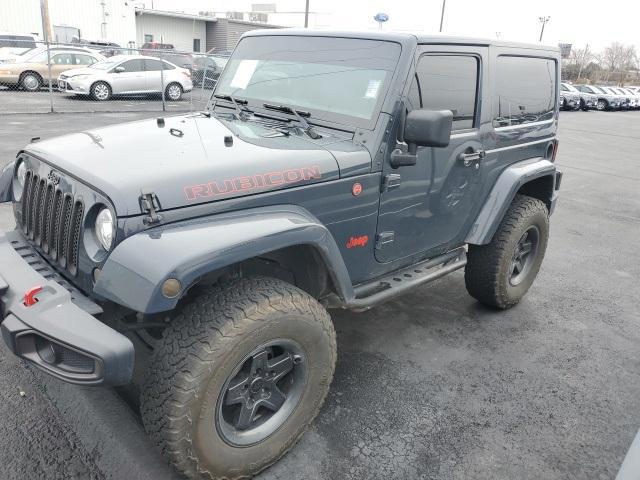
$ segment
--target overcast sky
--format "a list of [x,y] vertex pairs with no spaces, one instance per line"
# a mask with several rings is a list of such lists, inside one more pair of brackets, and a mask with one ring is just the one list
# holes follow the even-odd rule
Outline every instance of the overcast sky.
[[[599,2],[567,0],[447,0],[443,32],[447,34],[488,37],[537,43],[540,32],[539,16],[552,16],[545,28],[543,42],[548,44],[571,43],[580,47],[588,43],[596,50],[600,50],[613,41],[619,41],[626,44],[634,44],[640,54],[640,0],[608,0]],[[389,20],[382,28],[386,30],[438,33],[442,0],[310,0],[311,26],[319,28],[352,29],[378,29],[377,23],[372,19],[376,13],[383,12],[389,15]],[[195,13],[202,10],[215,11],[251,11],[251,3],[276,3],[278,11],[304,11],[305,0],[180,0],[152,0],[156,9],[174,10],[178,8],[186,12]],[[286,16],[288,24],[303,26],[303,14]],[[144,0],[147,7],[151,6],[151,0]]]

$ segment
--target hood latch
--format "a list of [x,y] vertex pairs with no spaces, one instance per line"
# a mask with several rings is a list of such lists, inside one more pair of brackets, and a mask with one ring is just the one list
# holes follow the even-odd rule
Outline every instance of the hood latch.
[[142,212],[148,214],[143,220],[145,224],[153,224],[158,223],[162,220],[162,216],[156,213],[161,209],[159,200],[156,194],[152,191],[148,189],[141,189],[141,195],[139,198],[139,202]]

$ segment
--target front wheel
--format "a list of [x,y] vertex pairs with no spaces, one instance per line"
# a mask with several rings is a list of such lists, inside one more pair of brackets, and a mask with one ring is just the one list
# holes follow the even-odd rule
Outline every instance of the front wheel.
[[335,368],[336,354],[335,333],[328,313],[315,299],[292,285],[272,278],[254,277],[236,280],[195,297],[184,308],[155,347],[141,397],[141,408],[144,425],[153,440],[177,470],[189,478],[231,479],[248,478],[275,462],[293,446],[316,416],[327,394]]
[[549,217],[546,205],[541,200],[518,194],[507,211],[490,243],[486,245],[469,245],[468,260],[465,271],[465,283],[469,294],[485,305],[500,309],[507,309],[517,304],[530,288],[538,273],[547,247],[549,228]]
[[597,104],[596,106],[597,110],[602,111],[606,110],[608,105],[607,106],[607,102],[604,100],[598,100]]
[[105,82],[100,81],[93,84],[90,89],[92,98],[98,101],[106,101],[110,99],[112,94],[110,86]]

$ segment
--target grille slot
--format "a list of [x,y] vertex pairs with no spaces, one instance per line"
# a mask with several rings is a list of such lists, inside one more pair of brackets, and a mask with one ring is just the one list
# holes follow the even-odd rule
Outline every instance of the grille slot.
[[70,234],[69,241],[68,268],[71,273],[75,275],[77,271],[78,264],[80,231],[84,210],[83,202],[77,201],[75,203],[71,226],[69,233]]
[[30,170],[26,172],[25,183],[25,188],[22,200],[21,225],[26,236],[33,244],[47,254],[62,267],[67,269],[72,275],[76,275],[78,268],[81,229],[84,212],[84,204],[78,199],[74,199],[71,194],[62,192],[57,186],[45,177],[40,178],[35,172]]
[[72,209],[73,202],[70,194],[64,196],[62,213],[61,217],[62,221],[59,236],[59,249],[58,260],[62,267],[67,267],[67,256],[69,244],[69,234],[71,229]]

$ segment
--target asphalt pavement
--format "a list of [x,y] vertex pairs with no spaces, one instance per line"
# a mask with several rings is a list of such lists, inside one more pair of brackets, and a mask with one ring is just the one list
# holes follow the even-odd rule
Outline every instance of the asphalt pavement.
[[[551,221],[550,243],[539,277],[521,303],[506,313],[485,309],[467,295],[461,271],[365,313],[332,312],[338,336],[338,365],[329,397],[312,428],[286,457],[262,474],[260,479],[613,479],[640,425],[640,265],[637,252],[640,224],[640,112],[562,112],[557,163],[565,173],[559,203]],[[1,344],[0,348],[0,477],[9,479],[54,478],[173,478],[172,474],[145,438],[133,400],[124,401],[130,390],[79,388],[50,379],[16,359]],[[0,166],[33,136],[45,137],[156,114],[125,113],[90,115],[1,115]],[[0,229],[11,228],[13,223],[9,206],[0,206]]]

